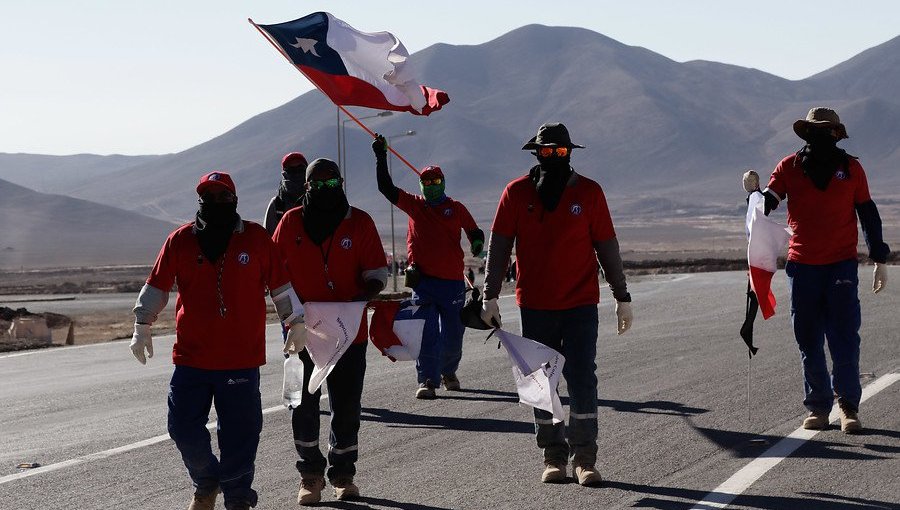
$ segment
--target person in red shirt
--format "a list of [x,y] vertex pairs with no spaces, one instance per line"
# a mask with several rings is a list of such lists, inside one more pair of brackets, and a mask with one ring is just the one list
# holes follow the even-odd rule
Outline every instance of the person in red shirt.
[[[805,386],[804,406],[810,411],[802,423],[805,429],[822,429],[827,427],[835,395],[839,407],[842,431],[849,433],[861,431],[858,413],[862,390],[859,378],[859,367],[861,312],[858,296],[857,221],[858,216],[869,250],[869,257],[875,263],[873,291],[878,293],[885,287],[887,275],[885,265],[890,249],[883,241],[880,215],[870,196],[865,171],[857,159],[836,146],[837,142],[849,136],[836,111],[818,106],[810,110],[805,119],[797,120],[793,126],[795,133],[807,143],[799,151],[784,158],[776,167],[764,192],[766,215],[784,199],[788,199],[787,221],[793,231],[785,269],[791,290],[791,314],[795,338],[801,353]],[[827,340],[833,364],[830,379],[824,349]]]
[[[367,213],[349,205],[343,190],[339,168],[335,162],[321,158],[313,161],[306,169],[306,189],[301,206],[287,212],[277,226],[273,238],[289,273],[291,282],[302,302],[342,302],[371,300],[384,288],[387,277],[387,260],[374,222]],[[361,397],[366,366],[367,322],[364,316],[355,341],[341,357],[326,380],[331,408],[331,433],[327,462],[319,447],[319,430],[321,388],[311,395],[307,390],[314,364],[303,345],[296,345],[305,369],[301,404],[291,412],[294,442],[300,459],[296,465],[301,477],[298,503],[304,506],[320,502],[326,473],[338,499],[347,500],[359,497],[359,489],[354,483],[358,453],[358,432],[360,427]]]
[[570,165],[571,149],[584,147],[571,142],[567,128],[561,122],[541,125],[536,136],[524,145],[523,150],[531,150],[539,162],[528,174],[509,183],[501,195],[492,227],[485,278],[482,320],[489,325],[501,327],[498,297],[514,243],[516,247],[516,300],[521,312],[522,335],[556,349],[565,356],[563,375],[567,382],[570,398],[570,415],[568,433],[563,423],[554,424],[550,412],[534,409],[538,447],[543,449],[545,467],[541,478],[544,483],[564,482],[570,454],[575,476],[581,485],[594,486],[603,481],[595,468],[597,452],[597,409],[596,344],[598,336],[599,271],[601,267],[615,299],[618,334],[626,332],[632,324],[631,298],[628,292],[617,240],[603,191],[598,183],[574,171]]
[[464,254],[460,244],[462,231],[466,234],[471,244],[471,252],[475,257],[483,251],[484,234],[463,204],[445,195],[446,183],[442,169],[437,166],[426,166],[419,176],[422,195],[414,195],[398,188],[393,183],[387,166],[387,145],[384,137],[377,135],[372,145],[375,154],[378,189],[386,198],[409,216],[407,241],[408,259],[418,280],[413,279],[412,298],[418,302],[435,307],[436,316],[431,315],[426,321],[421,350],[417,363],[418,387],[415,394],[417,398],[432,399],[436,397],[435,390],[439,382],[448,390],[460,390],[460,383],[456,373],[462,357],[462,340],[465,331],[459,316],[465,301]]
[[[196,189],[201,201],[195,221],[182,226],[169,235],[135,304],[135,329],[130,348],[141,364],[154,354],[150,327],[167,303],[170,289],[177,283],[176,320],[176,337],[173,349],[174,372],[172,376],[168,400],[168,431],[180,452],[195,488],[190,510],[213,510],[217,492],[224,492],[225,505],[228,510],[247,509],[257,504],[257,494],[252,488],[255,459],[262,423],[258,368],[265,363],[265,294],[268,289],[281,319],[291,327],[290,336],[302,335],[304,329],[302,307],[285,271],[277,249],[262,226],[240,218],[236,211],[237,199],[234,183],[227,173],[216,171],[203,175]],[[212,453],[207,423],[212,402],[216,407],[220,458]]]

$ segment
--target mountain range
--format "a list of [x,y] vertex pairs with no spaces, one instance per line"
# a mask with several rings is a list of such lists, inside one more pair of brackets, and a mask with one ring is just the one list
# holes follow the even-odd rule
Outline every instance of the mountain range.
[[[423,82],[449,92],[452,102],[428,117],[400,114],[363,121],[378,133],[397,136],[414,130],[416,135],[393,138],[392,145],[418,167],[437,163],[446,171],[448,194],[466,203],[483,229],[487,229],[503,186],[535,164],[533,156],[519,149],[543,122],[562,121],[568,126],[574,142],[587,146],[574,152],[572,167],[604,185],[614,218],[646,223],[668,216],[699,217],[713,215],[740,217],[744,195],[739,183],[742,172],[753,167],[765,179],[778,161],[803,145],[790,126],[813,106],[831,106],[838,111],[851,136],[841,145],[862,160],[875,199],[900,197],[900,92],[900,37],[892,39],[830,69],[802,80],[792,81],[753,69],[707,61],[676,62],[642,47],[629,46],[587,29],[528,25],[478,46],[435,44],[410,57]],[[0,177],[47,193],[60,193],[173,222],[190,221],[196,209],[195,186],[199,176],[213,169],[229,171],[237,183],[240,213],[246,218],[259,220],[280,179],[280,157],[298,149],[311,160],[316,157],[336,158],[336,107],[316,90],[256,116],[224,134],[182,152],[157,156],[49,156],[0,154]],[[374,165],[369,136],[351,122],[346,122],[346,176],[350,201],[372,213],[384,237],[388,214],[387,202],[375,190]],[[395,183],[411,192],[418,189],[414,174],[394,159]],[[351,108],[359,116],[374,114],[372,110]]]

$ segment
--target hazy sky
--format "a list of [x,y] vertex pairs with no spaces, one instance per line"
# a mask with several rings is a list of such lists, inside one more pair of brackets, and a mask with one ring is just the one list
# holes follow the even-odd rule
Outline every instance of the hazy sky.
[[363,31],[391,31],[413,52],[438,42],[479,45],[524,24],[585,27],[629,45],[642,46],[678,61],[704,59],[756,68],[790,79],[801,79],[836,65],[866,49],[900,35],[900,2],[889,0],[848,2],[834,0],[802,1],[654,0],[517,1],[457,0],[442,2],[403,1],[165,0],[0,0],[0,151],[57,154],[89,153],[152,154],[182,151],[222,133],[254,115],[276,107],[313,87],[245,21],[250,16],[258,23],[280,23],[323,9]]

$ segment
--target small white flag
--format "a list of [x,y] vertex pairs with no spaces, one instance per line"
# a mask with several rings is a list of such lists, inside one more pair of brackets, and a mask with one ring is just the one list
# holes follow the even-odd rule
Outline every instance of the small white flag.
[[519,397],[521,403],[553,413],[553,423],[561,423],[565,417],[557,389],[559,381],[565,361],[564,356],[552,348],[530,339],[515,335],[499,329],[495,331],[501,343],[506,349],[512,363],[512,369]]
[[354,341],[359,330],[366,302],[308,302],[304,304],[305,319],[308,336],[306,348],[314,364],[308,387],[308,393],[315,393],[334,368],[340,358]]

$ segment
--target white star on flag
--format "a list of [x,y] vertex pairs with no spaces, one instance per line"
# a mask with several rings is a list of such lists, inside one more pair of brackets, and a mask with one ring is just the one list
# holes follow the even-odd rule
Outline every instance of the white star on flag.
[[315,56],[321,58],[321,56],[316,52],[315,47],[318,41],[314,39],[295,37],[296,42],[290,45],[293,47],[300,49],[305,53],[311,53]]

